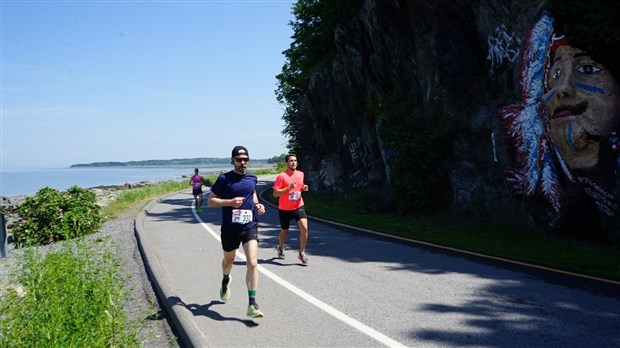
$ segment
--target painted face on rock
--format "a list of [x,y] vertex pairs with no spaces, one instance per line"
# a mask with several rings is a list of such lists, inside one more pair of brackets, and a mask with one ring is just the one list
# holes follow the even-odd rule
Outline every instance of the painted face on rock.
[[548,113],[552,140],[567,165],[571,169],[588,169],[594,167],[598,162],[600,145],[599,141],[609,136],[616,128],[620,120],[620,93],[618,85],[609,71],[603,66],[595,61],[585,52],[570,46],[560,46],[555,52],[545,79],[547,92],[542,96],[542,102]]

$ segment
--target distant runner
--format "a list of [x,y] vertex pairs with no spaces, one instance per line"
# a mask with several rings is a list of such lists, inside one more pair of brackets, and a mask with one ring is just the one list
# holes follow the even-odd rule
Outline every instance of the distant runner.
[[194,197],[195,204],[196,210],[199,214],[201,212],[201,208],[203,201],[203,195],[202,186],[204,182],[203,177],[199,173],[199,169],[195,167],[194,171],[194,175],[190,178],[189,185],[192,186],[192,193]]

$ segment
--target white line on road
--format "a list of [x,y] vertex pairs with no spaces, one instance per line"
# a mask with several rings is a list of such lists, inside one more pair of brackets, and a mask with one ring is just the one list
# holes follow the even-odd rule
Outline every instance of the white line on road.
[[[389,347],[406,347],[406,346],[354,319],[323,302],[309,294],[270,271],[259,265],[258,268],[261,273],[278,283],[303,299],[314,305],[339,320]],[[207,224],[201,220],[200,216],[192,209],[196,218],[200,223],[203,228],[219,242],[222,243],[219,234],[214,231]],[[242,260],[247,261],[244,254],[237,250],[236,256]]]

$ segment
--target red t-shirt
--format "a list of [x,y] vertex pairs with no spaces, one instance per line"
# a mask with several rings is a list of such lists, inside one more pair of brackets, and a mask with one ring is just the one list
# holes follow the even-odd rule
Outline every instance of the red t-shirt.
[[281,189],[289,186],[291,182],[295,181],[296,183],[295,187],[291,190],[282,194],[279,198],[279,203],[278,207],[279,209],[288,211],[295,210],[304,204],[301,194],[304,186],[304,173],[296,169],[292,174],[287,171],[285,171],[279,174],[276,179],[273,188],[276,189]]

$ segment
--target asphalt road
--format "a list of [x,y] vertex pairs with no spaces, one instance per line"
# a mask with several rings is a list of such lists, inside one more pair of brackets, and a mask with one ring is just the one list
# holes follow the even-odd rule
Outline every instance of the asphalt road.
[[[434,347],[620,347],[620,285],[592,286],[591,282],[518,267],[508,267],[504,264],[373,236],[313,220],[309,222],[310,238],[308,248],[309,266],[303,267],[296,258],[298,243],[297,228],[293,221],[288,241],[287,260],[275,259],[279,227],[276,208],[267,206],[267,213],[260,217],[259,263],[261,272],[257,300],[266,317],[259,319],[246,318],[247,297],[244,256],[240,251],[232,271],[231,298],[226,304],[220,301],[218,292],[221,280],[221,248],[219,240],[220,209],[206,208],[198,215],[193,209],[190,189],[153,202],[136,221],[138,237],[151,273],[163,299],[169,306],[175,325],[182,325],[181,336],[187,335],[185,345],[220,347],[379,347],[383,346]],[[261,177],[260,188],[271,187],[273,177]]]

